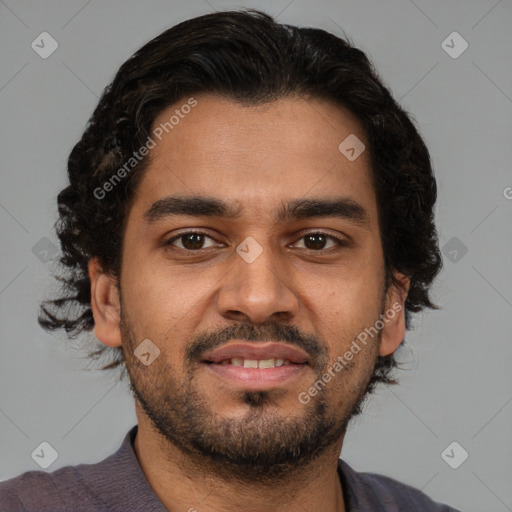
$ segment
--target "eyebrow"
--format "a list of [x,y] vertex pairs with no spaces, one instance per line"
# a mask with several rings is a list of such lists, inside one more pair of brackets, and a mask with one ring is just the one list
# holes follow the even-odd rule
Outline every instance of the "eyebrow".
[[[366,209],[355,201],[349,198],[330,198],[324,199],[318,198],[292,200],[281,204],[274,213],[273,218],[276,223],[312,218],[338,218],[352,222],[357,225],[369,229],[370,218]],[[155,223],[165,218],[175,216],[185,216],[216,217],[228,219],[236,219],[240,217],[244,206],[231,205],[217,198],[200,196],[169,196],[154,202],[144,215],[145,221],[150,224]]]

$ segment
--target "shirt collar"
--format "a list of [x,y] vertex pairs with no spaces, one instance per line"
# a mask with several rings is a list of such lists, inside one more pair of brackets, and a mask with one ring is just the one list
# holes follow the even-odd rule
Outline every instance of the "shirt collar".
[[[143,472],[135,452],[134,443],[138,428],[137,424],[129,430],[117,452],[106,459],[106,463],[111,459],[116,465],[116,471],[111,473],[106,482],[104,472],[101,477],[101,482],[96,482],[100,487],[107,486],[110,495],[113,489],[123,489],[116,498],[116,503],[108,504],[112,512],[124,512],[128,510],[144,510],[148,512],[167,512],[165,508],[149,484]],[[344,497],[346,512],[357,512],[361,510],[358,503],[357,490],[359,486],[356,472],[343,460],[338,459],[338,473],[342,487]],[[127,485],[130,487],[128,492]]]

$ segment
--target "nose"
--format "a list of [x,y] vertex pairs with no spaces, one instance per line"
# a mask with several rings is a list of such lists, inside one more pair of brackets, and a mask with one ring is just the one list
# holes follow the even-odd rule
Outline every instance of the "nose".
[[225,277],[218,294],[218,306],[219,312],[225,319],[249,322],[258,324],[273,320],[291,321],[297,314],[299,307],[299,301],[289,282],[291,278],[283,262],[278,259],[266,245],[261,253],[254,261],[246,260],[237,254],[234,255],[233,266]]

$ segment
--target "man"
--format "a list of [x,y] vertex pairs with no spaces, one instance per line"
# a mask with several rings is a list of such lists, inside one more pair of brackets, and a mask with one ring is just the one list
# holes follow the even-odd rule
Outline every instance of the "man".
[[427,149],[413,124],[380,81],[364,53],[326,31],[281,25],[260,11],[216,13],[186,21],[162,33],[124,63],[102,97],[87,128],[68,160],[69,185],[58,196],[60,219],[58,226],[66,275],[63,296],[43,305],[40,323],[47,329],[65,328],[71,336],[91,329],[115,358],[103,368],[126,367],[135,401],[138,424],[128,433],[119,451],[98,464],[62,468],[52,473],[29,472],[0,485],[1,511],[70,510],[169,511],[454,511],[413,488],[380,475],[357,472],[339,458],[348,423],[377,383],[396,383],[389,373],[395,366],[394,353],[403,341],[410,314],[430,306],[429,287],[441,265],[433,214],[437,190]]

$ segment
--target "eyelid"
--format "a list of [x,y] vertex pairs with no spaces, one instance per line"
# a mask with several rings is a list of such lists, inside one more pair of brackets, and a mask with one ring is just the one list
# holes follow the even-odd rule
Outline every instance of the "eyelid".
[[[184,230],[172,236],[171,238],[164,242],[164,245],[174,247],[175,249],[190,253],[198,253],[204,250],[211,249],[209,248],[204,248],[195,250],[181,249],[183,248],[173,246],[173,242],[188,234],[195,234],[202,235],[217,242],[217,241],[209,232],[202,229],[186,228]],[[335,242],[337,247],[343,247],[347,245],[349,241],[346,236],[342,237],[334,235],[322,229],[310,229],[296,233],[293,237],[297,238],[295,243],[301,240],[308,235],[321,235]],[[327,252],[336,247],[329,247],[331,248],[317,250],[304,248],[304,250],[318,253]]]
[[[295,236],[297,237],[297,241],[301,240],[305,237],[309,235],[321,235],[326,237],[326,238],[334,241],[338,247],[342,247],[348,245],[349,241],[349,238],[345,236],[340,236],[334,235],[329,232],[322,229],[307,229],[309,230],[299,232]],[[331,248],[315,250],[306,248],[303,250],[306,250],[318,253],[327,252],[335,248],[331,246]]]
[[326,228],[305,228],[296,232],[292,235],[296,237],[301,237],[312,234],[319,234],[334,238],[339,238],[337,239],[349,241],[350,237],[344,233],[337,231],[333,232],[333,231]]
[[[217,242],[217,240],[207,231],[201,229],[187,228],[185,230],[179,233],[175,234],[164,242],[164,246],[170,245],[171,247],[173,242],[188,234],[194,234],[203,235]],[[201,249],[194,251],[183,249],[176,247],[178,249],[189,252],[199,252],[204,249]]]

